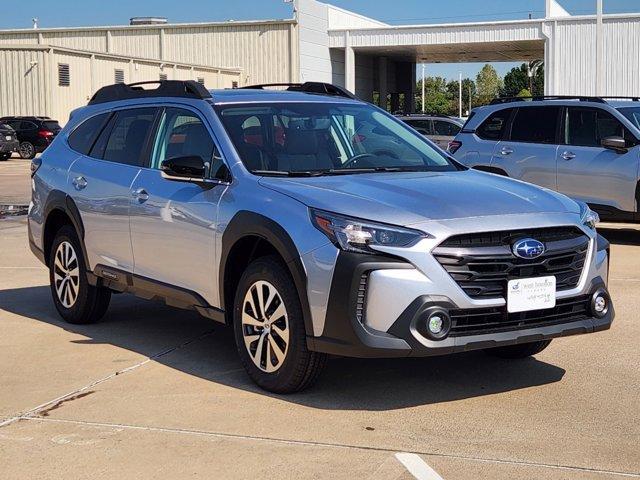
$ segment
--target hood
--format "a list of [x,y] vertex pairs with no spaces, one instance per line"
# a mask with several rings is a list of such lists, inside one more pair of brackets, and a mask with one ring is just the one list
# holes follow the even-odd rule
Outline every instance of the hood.
[[514,214],[545,213],[580,213],[579,205],[563,195],[530,184],[500,176],[472,170],[464,171],[358,174],[339,176],[329,176],[302,178],[286,178],[264,177],[259,182],[264,186],[298,200],[307,206],[364,219],[399,225],[417,224],[425,221]]

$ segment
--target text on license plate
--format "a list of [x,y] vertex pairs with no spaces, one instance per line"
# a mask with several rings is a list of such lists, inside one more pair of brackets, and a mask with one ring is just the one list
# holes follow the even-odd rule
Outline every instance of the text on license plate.
[[507,309],[509,313],[514,313],[535,310],[539,310],[556,307],[556,280],[555,276],[546,276],[542,277],[510,280],[507,286]]

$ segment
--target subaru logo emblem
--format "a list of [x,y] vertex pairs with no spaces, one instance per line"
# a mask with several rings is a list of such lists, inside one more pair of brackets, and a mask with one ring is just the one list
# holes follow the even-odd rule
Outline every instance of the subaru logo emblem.
[[545,247],[543,243],[537,240],[528,238],[517,241],[512,247],[512,251],[515,256],[525,259],[534,259],[542,255],[545,251]]

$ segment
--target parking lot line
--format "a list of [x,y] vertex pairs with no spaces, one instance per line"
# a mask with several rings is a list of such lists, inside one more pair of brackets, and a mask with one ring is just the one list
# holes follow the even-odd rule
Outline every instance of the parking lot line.
[[405,466],[405,467],[417,480],[443,480],[443,478],[434,470],[418,455],[410,453],[403,453],[405,452],[395,454],[396,459]]

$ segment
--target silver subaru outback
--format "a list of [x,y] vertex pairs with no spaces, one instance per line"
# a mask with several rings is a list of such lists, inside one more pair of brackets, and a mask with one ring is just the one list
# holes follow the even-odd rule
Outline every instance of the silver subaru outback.
[[478,349],[510,360],[540,353],[554,338],[609,329],[615,313],[607,290],[608,244],[595,230],[598,217],[587,206],[552,191],[464,167],[402,122],[333,85],[316,83],[295,84],[278,91],[258,87],[210,92],[196,82],[164,81],[157,86],[120,84],[100,89],[86,107],[78,109],[47,151],[32,163],[33,191],[28,220],[31,251],[49,267],[53,302],[60,315],[70,323],[91,323],[105,315],[112,292],[126,292],[194,311],[233,328],[239,356],[250,377],[265,390],[283,393],[305,389],[317,378],[329,354],[360,357],[398,357],[440,355]]

